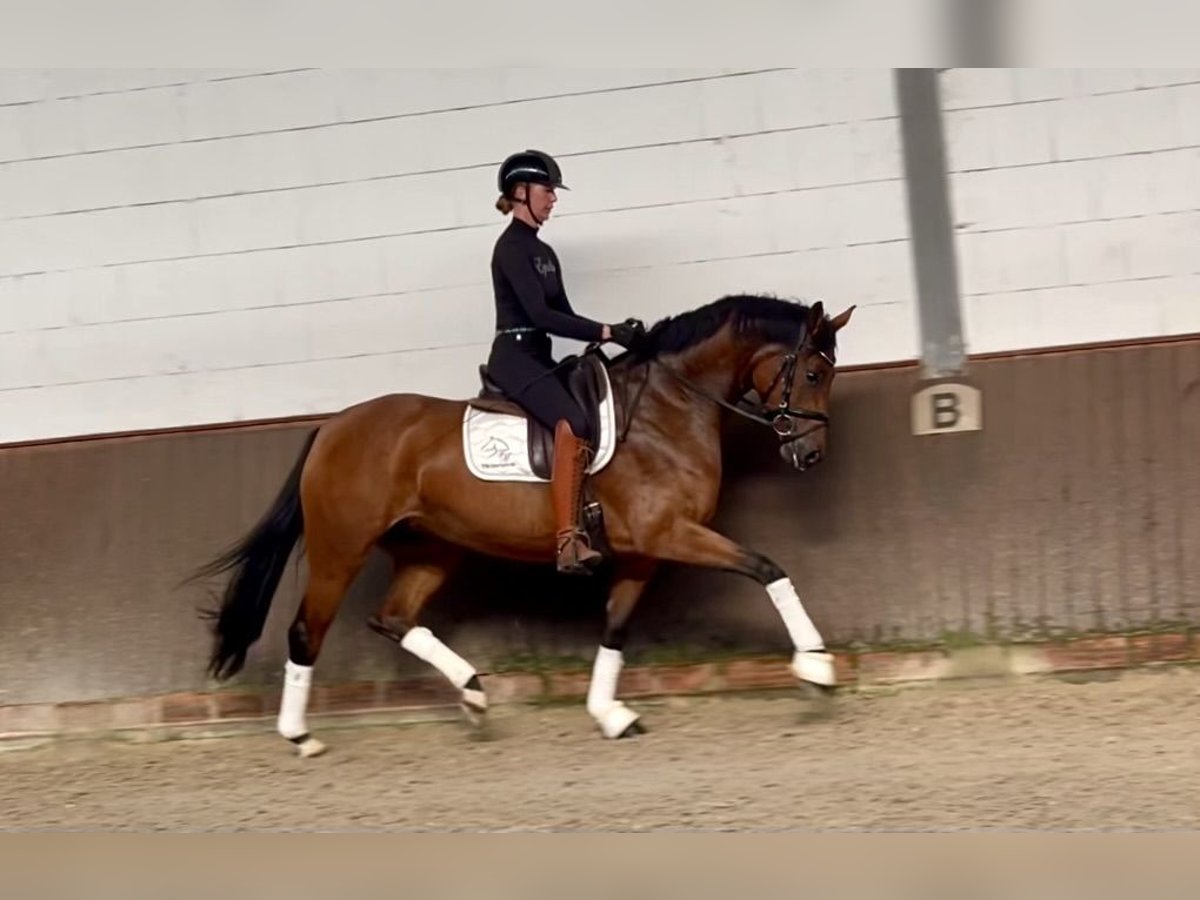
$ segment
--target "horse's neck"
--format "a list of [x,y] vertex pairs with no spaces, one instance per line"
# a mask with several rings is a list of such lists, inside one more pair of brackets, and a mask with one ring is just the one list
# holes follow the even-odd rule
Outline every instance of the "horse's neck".
[[721,408],[709,398],[732,402],[742,393],[749,352],[734,345],[727,335],[718,335],[680,352],[665,355],[650,363],[644,372],[641,364],[627,369],[618,376],[624,380],[623,394],[633,403],[640,387],[644,396],[636,400],[632,427],[636,428],[638,419],[647,414],[658,419],[669,414],[668,410],[686,410],[687,414],[680,426],[692,431],[695,438],[711,438],[715,448],[721,421]]
[[723,330],[716,335],[692,347],[663,359],[664,365],[710,395],[729,402],[734,400],[742,393],[750,352],[734,343],[727,331]]

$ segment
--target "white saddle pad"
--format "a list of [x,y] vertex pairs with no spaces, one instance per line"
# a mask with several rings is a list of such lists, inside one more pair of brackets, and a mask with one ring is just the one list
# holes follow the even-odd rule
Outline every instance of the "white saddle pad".
[[[476,478],[489,481],[547,482],[532,471],[529,458],[528,423],[526,417],[476,409],[468,403],[464,413],[462,429],[464,453],[468,468]],[[599,412],[599,438],[594,457],[588,471],[593,474],[603,469],[611,461],[616,443],[616,427],[614,401],[607,371],[602,372],[605,388],[604,399]]]

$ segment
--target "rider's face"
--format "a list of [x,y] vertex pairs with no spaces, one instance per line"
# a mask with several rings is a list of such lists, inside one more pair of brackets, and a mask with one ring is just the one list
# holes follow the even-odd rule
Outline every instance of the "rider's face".
[[530,211],[539,220],[545,220],[550,216],[557,199],[556,191],[551,187],[539,184],[532,184],[527,186]]

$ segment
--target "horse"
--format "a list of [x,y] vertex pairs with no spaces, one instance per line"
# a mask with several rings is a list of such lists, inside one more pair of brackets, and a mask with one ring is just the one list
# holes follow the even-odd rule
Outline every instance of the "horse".
[[[481,399],[455,400],[413,393],[393,393],[348,406],[309,433],[273,504],[236,544],[196,572],[197,577],[232,572],[218,608],[207,610],[214,638],[207,672],[222,682],[242,669],[249,649],[261,636],[271,602],[294,545],[302,540],[310,569],[301,602],[288,630],[288,654],[276,729],[305,757],[322,753],[326,746],[308,732],[306,712],[314,665],[345,593],[375,546],[392,556],[393,580],[369,627],[440,671],[459,691],[462,710],[476,724],[484,720],[488,700],[477,670],[419,622],[421,613],[469,551],[535,564],[553,560],[555,537],[550,490],[544,479],[483,480],[465,464],[464,419]],[[836,686],[833,660],[786,572],[770,559],[707,527],[716,511],[722,476],[721,427],[728,410],[773,429],[782,459],[801,472],[820,462],[827,448],[829,394],[835,376],[837,333],[848,323],[855,306],[830,319],[822,306],[763,295],[731,295],[660,321],[646,331],[639,345],[610,358],[592,344],[575,362],[599,356],[621,426],[609,462],[586,479],[593,510],[600,513],[609,579],[605,622],[586,697],[586,708],[604,738],[630,737],[644,732],[639,715],[616,697],[629,618],[654,571],[665,562],[739,573],[763,585],[793,644],[791,671],[799,680],[827,690]]]

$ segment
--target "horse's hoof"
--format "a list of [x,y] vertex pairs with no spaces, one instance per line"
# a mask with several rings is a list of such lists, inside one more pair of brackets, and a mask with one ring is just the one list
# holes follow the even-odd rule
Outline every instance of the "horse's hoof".
[[477,730],[481,729],[486,725],[487,721],[486,711],[469,706],[468,704],[463,703],[459,705],[466,721],[472,728]]
[[483,691],[469,688],[463,690],[460,702],[460,707],[470,725],[477,729],[482,728],[486,722],[487,704],[486,696]]
[[800,710],[798,714],[798,723],[813,724],[832,720],[836,717],[837,703],[835,696],[835,688],[806,682],[800,685],[801,695]]
[[631,738],[646,734],[647,729],[638,721],[634,721],[618,735],[618,739]]
[[488,743],[497,739],[494,720],[484,712],[461,704],[466,726],[466,738],[472,742]]
[[604,737],[611,739],[617,739],[642,733],[641,727],[638,723],[639,715],[619,701],[616,701],[597,717],[597,722]]
[[303,738],[290,741],[296,746],[298,754],[301,758],[311,758],[321,755],[326,752],[327,748],[321,741],[306,735]]
[[799,679],[815,686],[830,689],[837,684],[834,658],[832,654],[822,651],[797,651],[794,655],[792,663],[792,672]]

